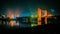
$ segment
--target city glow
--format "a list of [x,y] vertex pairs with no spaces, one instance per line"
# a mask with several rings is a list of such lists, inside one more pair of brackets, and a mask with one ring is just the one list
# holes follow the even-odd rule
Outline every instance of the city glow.
[[[51,16],[55,16],[48,12],[46,9],[43,10],[43,9],[40,8],[37,9],[37,14],[33,14],[30,16],[30,21],[28,17],[26,19],[23,19],[24,21],[21,22],[26,22],[26,23],[29,23],[30,22],[31,24],[32,28],[33,26],[42,25],[42,18],[44,18],[44,24],[48,24],[48,22],[47,22],[47,18],[50,18]],[[14,18],[19,17],[20,18],[20,13],[19,13],[19,10],[16,10],[16,12],[12,12],[9,8],[7,12],[8,13],[7,16],[9,17],[9,20],[10,22],[9,23],[10,26],[13,27],[13,26],[19,26],[20,25],[20,21],[16,21],[17,19]],[[34,24],[35,22],[38,22],[36,24]],[[2,15],[3,16],[6,17],[5,15]],[[4,21],[4,24],[5,24],[5,21]],[[15,21],[13,19],[15,19]],[[33,23],[34,22],[34,23]]]

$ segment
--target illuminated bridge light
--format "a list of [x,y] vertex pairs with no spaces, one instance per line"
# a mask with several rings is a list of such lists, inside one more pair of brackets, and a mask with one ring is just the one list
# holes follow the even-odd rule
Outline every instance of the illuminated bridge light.
[[44,21],[46,25],[47,23],[47,10],[43,9],[45,10],[41,10],[41,17],[46,19]]
[[38,8],[38,25],[41,25],[41,10],[42,9]]
[[47,10],[45,10],[46,17],[45,18],[45,24],[47,24]]
[[47,23],[47,18],[49,18],[54,15],[50,14],[47,10],[40,10],[42,9],[38,8],[38,25],[42,25],[41,22],[41,18],[45,18],[44,21],[46,25]]

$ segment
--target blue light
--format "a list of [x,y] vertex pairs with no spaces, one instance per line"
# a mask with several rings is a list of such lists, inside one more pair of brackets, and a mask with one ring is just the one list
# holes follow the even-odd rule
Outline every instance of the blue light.
[[52,9],[51,8],[51,12],[54,12],[56,10]]

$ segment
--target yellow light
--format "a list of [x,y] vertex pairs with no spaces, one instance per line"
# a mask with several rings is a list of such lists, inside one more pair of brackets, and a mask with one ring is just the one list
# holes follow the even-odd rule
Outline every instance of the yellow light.
[[39,25],[43,24],[41,22],[41,10],[42,9],[38,8],[38,25]]
[[16,21],[10,21],[9,25],[12,27],[15,25]]
[[45,10],[45,24],[47,24],[47,10]]

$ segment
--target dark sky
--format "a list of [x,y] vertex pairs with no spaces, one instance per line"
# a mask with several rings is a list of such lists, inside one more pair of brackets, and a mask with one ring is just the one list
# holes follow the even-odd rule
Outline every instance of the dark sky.
[[0,4],[1,6],[10,5],[15,5],[13,4],[18,5],[22,5],[20,6],[25,5],[23,6],[28,5],[35,5],[33,6],[38,5],[45,5],[49,7],[52,7],[53,8],[57,6],[59,2],[58,1],[50,0],[1,0],[3,1],[0,0]]
[[34,9],[38,7],[44,8],[48,9],[48,10],[52,8],[53,9],[56,11],[56,14],[60,14],[59,5],[59,1],[58,0],[54,1],[56,0],[0,0],[0,11],[3,10],[4,10],[9,7],[10,8],[20,7],[20,8],[24,10],[25,8],[26,11],[24,12],[28,11],[28,8],[33,8]]

